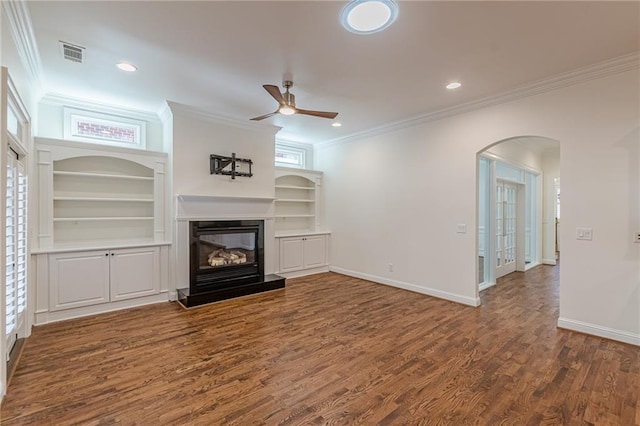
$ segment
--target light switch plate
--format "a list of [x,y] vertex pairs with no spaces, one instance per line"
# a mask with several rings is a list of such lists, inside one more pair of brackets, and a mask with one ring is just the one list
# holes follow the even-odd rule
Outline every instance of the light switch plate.
[[576,239],[579,240],[592,240],[592,228],[580,227],[576,229]]

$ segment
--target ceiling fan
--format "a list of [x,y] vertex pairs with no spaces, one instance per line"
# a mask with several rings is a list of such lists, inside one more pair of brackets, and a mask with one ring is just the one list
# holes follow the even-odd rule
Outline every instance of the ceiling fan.
[[284,80],[283,85],[285,92],[281,93],[278,87],[274,85],[263,85],[264,88],[279,104],[277,111],[256,117],[250,119],[254,121],[258,121],[272,116],[278,113],[285,115],[299,114],[331,119],[335,118],[338,114],[337,112],[329,112],[308,110],[300,109],[295,106],[295,96],[288,91],[293,86],[293,82],[289,80]]

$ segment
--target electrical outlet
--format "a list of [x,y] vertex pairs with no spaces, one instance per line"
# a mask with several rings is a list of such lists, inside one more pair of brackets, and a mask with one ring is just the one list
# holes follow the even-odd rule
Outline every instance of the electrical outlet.
[[457,227],[457,233],[459,233],[466,234],[467,230],[467,225],[465,224],[458,224]]
[[389,270],[389,272],[394,272],[394,266],[393,264],[389,264],[388,268]]

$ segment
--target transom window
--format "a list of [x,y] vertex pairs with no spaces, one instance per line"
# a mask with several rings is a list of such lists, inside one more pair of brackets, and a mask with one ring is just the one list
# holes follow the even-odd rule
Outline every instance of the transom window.
[[134,148],[144,149],[146,144],[145,141],[145,121],[136,120],[112,115],[74,109],[72,108],[64,108],[64,127],[65,139],[83,141]]
[[276,142],[275,151],[275,165],[280,166],[298,168],[307,168],[307,162],[310,161],[308,153],[309,149],[302,146],[297,146]]

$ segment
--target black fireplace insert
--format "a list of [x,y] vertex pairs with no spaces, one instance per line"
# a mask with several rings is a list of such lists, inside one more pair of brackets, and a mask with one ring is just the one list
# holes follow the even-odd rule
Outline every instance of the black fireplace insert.
[[192,294],[231,287],[240,284],[254,282],[264,275],[264,222],[260,220],[226,220],[222,221],[190,221],[190,293]]

